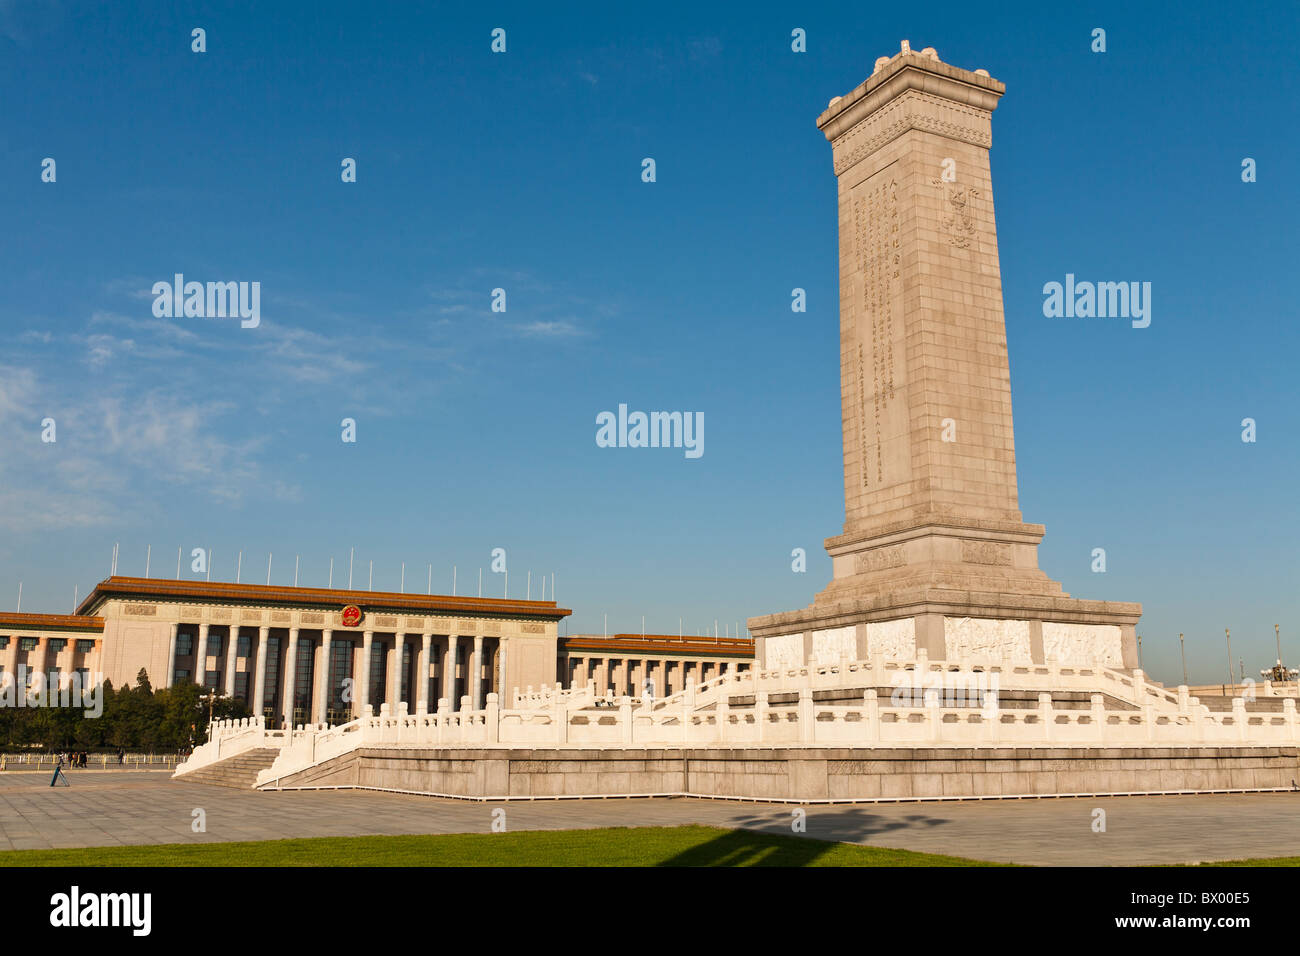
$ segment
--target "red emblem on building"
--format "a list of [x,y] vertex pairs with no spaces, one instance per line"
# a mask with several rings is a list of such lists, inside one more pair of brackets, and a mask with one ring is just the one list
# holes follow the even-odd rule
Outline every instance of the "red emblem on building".
[[354,627],[360,624],[363,617],[361,609],[355,605],[348,605],[343,608],[341,615],[342,624],[346,627]]

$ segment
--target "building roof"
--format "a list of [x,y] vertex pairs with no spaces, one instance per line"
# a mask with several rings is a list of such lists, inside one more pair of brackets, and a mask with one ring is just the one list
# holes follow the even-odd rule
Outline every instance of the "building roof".
[[113,576],[98,583],[77,609],[77,615],[90,615],[110,599],[132,599],[196,603],[335,609],[354,604],[366,611],[390,611],[412,614],[462,614],[530,617],[557,621],[571,614],[572,610],[558,607],[554,601],[534,601],[333,589],[302,588]]
[[717,656],[754,657],[754,644],[752,640],[729,638],[715,639],[673,635],[639,634],[616,634],[608,637],[597,635],[574,635],[559,638],[559,649],[569,651],[591,651],[603,653],[619,652],[693,654]]
[[102,632],[104,628],[104,621],[102,617],[81,615],[31,614],[0,612],[0,630],[17,631],[31,630],[54,631],[62,630],[88,632]]

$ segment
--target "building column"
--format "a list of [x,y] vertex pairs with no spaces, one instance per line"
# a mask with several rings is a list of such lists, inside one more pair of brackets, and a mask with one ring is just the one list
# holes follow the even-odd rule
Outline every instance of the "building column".
[[296,689],[296,675],[297,655],[299,639],[299,629],[295,627],[289,629],[289,638],[288,649],[285,660],[285,680],[283,685],[286,689],[282,697],[282,712],[284,716],[283,721],[285,726],[292,727],[294,722],[294,701]]
[[228,629],[227,648],[225,669],[225,694],[233,698],[235,691],[235,675],[237,655],[237,650],[241,626],[232,624]]
[[[179,623],[172,623],[170,631],[167,671],[162,686],[169,687],[173,686],[174,681],[176,652],[178,640]],[[16,647],[17,637],[11,639],[12,649],[16,654]],[[12,668],[7,658],[6,663],[6,673],[12,673]]]
[[418,686],[416,690],[416,706],[417,712],[429,710],[428,704],[430,649],[432,635],[424,632],[421,636],[421,647],[417,667]]
[[[21,638],[18,634],[13,634],[9,638],[5,656],[5,674],[14,682],[15,692],[15,701],[22,690],[17,683],[17,660],[18,650]],[[175,634],[175,627],[172,632]]]
[[400,680],[404,641],[405,635],[400,632],[394,633],[390,659],[388,663],[387,674],[388,687],[386,695],[390,713],[396,714],[401,695]]
[[41,687],[44,688],[47,694],[49,690],[49,672],[50,638],[47,636],[42,636],[38,638],[38,644],[36,652],[39,672],[42,678]]
[[329,627],[321,630],[321,658],[315,683],[317,690],[315,696],[315,722],[322,723],[326,722],[331,688],[330,676],[332,653],[332,631]]
[[483,638],[482,634],[475,634],[473,644],[473,665],[469,683],[469,688],[471,703],[471,709],[480,709],[482,705],[480,700],[481,692],[482,660]]
[[449,702],[453,711],[459,707],[455,696],[458,643],[458,635],[453,634],[448,637],[447,649],[444,658],[445,663],[444,672],[444,696]]
[[269,627],[260,627],[259,632],[254,691],[252,708],[254,716],[259,718],[263,716],[264,707],[266,663],[269,639]]
[[357,696],[357,704],[358,716],[365,714],[365,708],[369,703],[371,660],[373,645],[373,631],[367,629],[363,634],[361,670],[360,680],[357,682],[359,689]]
[[208,643],[210,628],[210,624],[202,623],[199,629],[199,638],[194,649],[195,653],[194,662],[195,669],[194,680],[197,686],[206,690],[206,674],[208,651]]

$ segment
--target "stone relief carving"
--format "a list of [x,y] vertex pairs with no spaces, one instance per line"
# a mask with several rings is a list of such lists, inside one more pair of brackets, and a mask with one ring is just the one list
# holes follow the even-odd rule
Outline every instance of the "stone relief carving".
[[1076,624],[1052,622],[1043,622],[1043,646],[1045,658],[1065,664],[1105,664],[1113,666],[1122,666],[1122,646],[1120,628],[1115,625]]
[[964,540],[961,544],[961,560],[966,563],[1001,566],[1009,566],[1013,563],[1010,546],[985,541],[981,542]]
[[947,659],[976,658],[1006,659],[1027,663],[1032,661],[1030,646],[1030,625],[1028,621],[945,617],[945,638]]
[[916,647],[915,636],[915,620],[909,617],[890,621],[867,623],[867,632],[868,654],[873,656],[879,654],[890,659],[910,660],[915,658]]
[[857,659],[856,636],[856,626],[845,627],[813,631],[813,660],[816,664],[825,665],[838,663],[845,654],[850,659]]
[[977,225],[974,215],[973,202],[981,196],[981,192],[978,188],[939,180],[932,180],[944,194],[948,212],[942,223],[950,244],[959,248],[969,248],[977,230]]
[[859,161],[912,128],[940,134],[956,140],[985,148],[991,147],[991,127],[989,114],[982,110],[955,104],[950,100],[917,91],[909,91],[862,121],[840,137],[833,147],[833,164],[836,175],[840,175]]
[[904,566],[906,562],[902,544],[893,547],[879,548],[856,555],[854,563],[855,573],[866,573]]
[[777,669],[802,666],[803,662],[803,633],[770,637],[765,639],[765,665],[767,669]]

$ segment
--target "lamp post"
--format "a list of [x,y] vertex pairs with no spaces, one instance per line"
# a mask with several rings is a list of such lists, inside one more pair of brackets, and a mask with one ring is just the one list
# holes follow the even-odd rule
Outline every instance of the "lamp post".
[[1180,643],[1180,650],[1182,658],[1184,685],[1188,685],[1188,680],[1186,663],[1184,635],[1181,631],[1179,635]]
[[202,699],[206,699],[208,704],[209,710],[208,720],[209,734],[211,733],[210,729],[213,718],[213,706],[217,696],[216,693],[215,688],[210,688],[206,698],[199,698]]
[[1231,659],[1230,630],[1225,627],[1225,633],[1227,644],[1229,671],[1229,685],[1235,687],[1232,668]]

